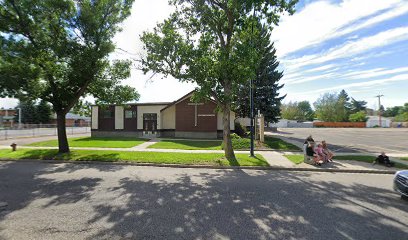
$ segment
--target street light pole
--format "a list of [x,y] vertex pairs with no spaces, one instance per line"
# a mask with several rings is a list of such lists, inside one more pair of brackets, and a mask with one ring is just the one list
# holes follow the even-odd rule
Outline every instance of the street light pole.
[[[254,109],[253,90],[253,79],[251,76],[250,81],[250,155],[251,157],[255,157],[254,150]],[[254,30],[254,22],[252,22],[252,27],[251,32],[252,30],[250,42],[251,44],[251,50],[253,50],[253,45],[252,38]],[[253,12],[253,17],[254,17],[253,21],[255,21],[255,6]]]
[[378,96],[374,96],[378,98],[379,110],[378,109],[379,121],[379,126],[382,127],[381,111],[381,97],[385,96],[383,95],[376,95]]

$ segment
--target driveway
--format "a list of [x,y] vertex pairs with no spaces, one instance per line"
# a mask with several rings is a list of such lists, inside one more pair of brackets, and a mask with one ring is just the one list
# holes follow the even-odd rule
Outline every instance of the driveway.
[[[377,128],[300,128],[279,128],[278,135],[286,139],[293,140],[299,143],[303,143],[304,139],[311,134],[316,141],[326,140],[330,146],[331,149],[337,152],[362,152],[379,153],[382,151],[389,153],[401,154],[406,153],[408,156],[408,129],[398,128],[381,129]],[[276,135],[276,133],[268,132],[267,134]]]
[[208,239],[408,239],[408,202],[401,199],[392,189],[392,175],[349,174],[275,171],[188,169],[128,166],[105,164],[98,165],[78,164],[52,164],[13,162],[2,162],[0,168],[0,202],[7,202],[8,206],[0,209],[0,239]]

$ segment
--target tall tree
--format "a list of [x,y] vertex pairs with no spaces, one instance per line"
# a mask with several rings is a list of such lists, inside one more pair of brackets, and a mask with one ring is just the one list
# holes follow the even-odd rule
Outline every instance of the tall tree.
[[301,114],[301,112],[298,106],[298,103],[296,102],[288,102],[290,103],[282,104],[281,107],[281,117],[284,119],[293,120],[297,120],[300,118]]
[[365,101],[358,101],[353,98],[351,98],[350,107],[350,111],[352,114],[357,113],[363,111],[365,111],[367,109],[366,104],[367,106],[367,102]]
[[255,71],[259,58],[257,53],[250,44],[252,26],[258,22],[267,21],[269,29],[279,21],[280,15],[286,12],[293,13],[296,0],[282,0],[276,1],[266,0],[170,0],[170,4],[175,7],[175,11],[170,17],[160,24],[151,32],[144,32],[141,38],[147,55],[142,59],[142,67],[145,73],[150,71],[166,75],[170,75],[181,81],[197,83],[198,87],[195,99],[207,99],[211,98],[215,100],[219,109],[223,112],[223,136],[225,155],[228,160],[236,160],[232,145],[230,134],[230,116],[231,106],[238,87],[242,83],[255,76]]
[[0,90],[2,95],[12,95],[23,98],[41,99],[52,104],[54,112],[57,113],[59,153],[69,152],[69,147],[66,135],[65,122],[65,116],[82,96],[91,95],[106,102],[115,103],[138,99],[138,95],[135,89],[118,84],[130,75],[130,61],[110,61],[108,57],[115,49],[112,39],[120,29],[119,25],[129,16],[133,0],[80,0],[61,0],[57,1],[49,0],[3,0],[0,5],[0,44],[2,55],[0,59]]
[[316,116],[320,120],[330,122],[337,122],[348,121],[348,115],[346,110],[344,106],[345,106],[345,98],[340,96],[338,95],[340,94],[332,93],[325,93],[314,103]]
[[52,112],[51,106],[46,102],[43,100],[36,106],[37,114],[37,122],[39,123],[46,124],[50,123]]
[[26,124],[33,124],[38,123],[38,115],[36,109],[36,107],[34,101],[28,100],[24,100],[26,101],[20,101],[16,108],[17,111],[16,112],[15,120],[17,123],[20,119],[20,115],[19,117],[20,112],[19,107],[21,110],[21,123]]
[[309,102],[310,101],[302,101],[298,103],[298,107],[300,111],[301,114],[299,118],[300,121],[313,121],[314,119],[314,112]]
[[[285,85],[279,84],[279,80],[283,77],[283,72],[277,70],[279,63],[276,56],[276,50],[270,39],[271,35],[266,27],[258,24],[260,31],[254,38],[254,46],[257,50],[260,57],[259,64],[256,69],[256,75],[254,81],[254,108],[263,114],[266,122],[277,122],[280,115],[280,110],[281,102],[285,97],[287,95],[279,96],[279,90]],[[240,85],[235,103],[236,107],[236,112],[239,116],[246,117],[250,117],[250,101],[249,97],[250,89],[250,85],[247,83]]]

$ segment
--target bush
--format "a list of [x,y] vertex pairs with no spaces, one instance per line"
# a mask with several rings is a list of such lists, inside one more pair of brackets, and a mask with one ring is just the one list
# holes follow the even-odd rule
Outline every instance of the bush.
[[[250,139],[246,138],[242,138],[236,134],[234,132],[232,135],[231,133],[231,137],[232,145],[234,150],[245,149],[249,149],[250,147]],[[223,150],[224,148],[224,144],[222,141],[222,145],[221,146]]]
[[396,116],[394,120],[394,121],[399,122],[404,122],[408,121],[408,111],[407,113],[403,113]]
[[246,136],[246,132],[247,132],[245,127],[240,124],[239,122],[235,122],[235,133],[240,137],[244,137]]
[[367,117],[365,112],[363,111],[361,111],[350,115],[349,118],[350,121],[353,122],[366,122],[368,118]]

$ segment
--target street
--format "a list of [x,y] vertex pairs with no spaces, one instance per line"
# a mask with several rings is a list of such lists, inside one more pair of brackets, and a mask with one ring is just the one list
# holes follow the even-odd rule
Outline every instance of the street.
[[307,136],[312,135],[315,141],[319,141],[326,140],[328,143],[331,149],[337,152],[367,152],[380,154],[381,150],[387,153],[402,154],[406,153],[408,156],[408,129],[400,128],[279,128],[277,133],[271,132],[267,133],[274,135],[278,134],[285,139],[293,140],[298,142],[303,143]]
[[408,239],[408,202],[401,199],[392,189],[392,175],[270,171],[144,167],[107,164],[55,164],[20,162],[0,162],[0,201],[9,204],[0,210],[0,239],[203,239]]

